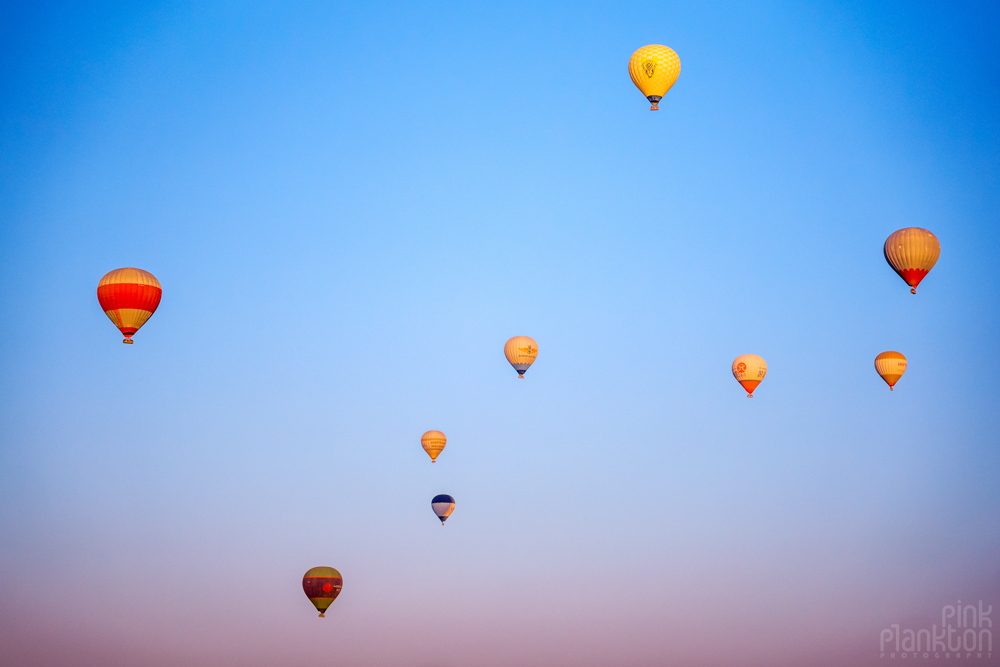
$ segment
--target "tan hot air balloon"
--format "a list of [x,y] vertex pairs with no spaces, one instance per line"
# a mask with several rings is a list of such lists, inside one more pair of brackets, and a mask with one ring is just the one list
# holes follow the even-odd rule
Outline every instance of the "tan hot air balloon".
[[504,352],[507,359],[517,372],[520,379],[523,379],[525,371],[530,367],[537,357],[538,351],[537,343],[532,338],[525,336],[516,336],[509,339],[505,345]]
[[911,227],[898,230],[887,238],[884,245],[884,255],[886,260],[897,273],[911,288],[911,293],[916,294],[916,287],[935,265],[940,255],[940,241],[931,231],[921,228]]
[[436,430],[432,430],[424,433],[420,440],[423,448],[431,458],[433,463],[438,456],[445,447],[447,441],[444,433]]
[[753,393],[756,388],[764,378],[767,372],[767,365],[764,359],[757,355],[749,354],[739,356],[735,359],[732,365],[732,373],[737,380],[744,388],[748,393],[748,397],[752,397]]
[[904,355],[895,351],[886,351],[878,355],[875,359],[875,367],[878,373],[887,384],[891,390],[905,372],[907,367],[907,361]]

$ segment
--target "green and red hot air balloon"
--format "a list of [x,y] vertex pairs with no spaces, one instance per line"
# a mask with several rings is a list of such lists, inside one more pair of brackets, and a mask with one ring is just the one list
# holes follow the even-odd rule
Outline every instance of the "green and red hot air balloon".
[[325,612],[341,592],[343,582],[341,574],[336,568],[320,566],[312,568],[305,573],[302,583],[304,592],[319,612],[319,617],[325,617]]

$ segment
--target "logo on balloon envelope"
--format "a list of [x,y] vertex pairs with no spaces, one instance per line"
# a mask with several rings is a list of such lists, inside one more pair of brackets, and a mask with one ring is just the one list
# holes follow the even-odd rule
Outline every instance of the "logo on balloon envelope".
[[740,362],[737,366],[737,372],[740,373],[744,373],[746,370],[746,364],[742,362]]
[[645,72],[648,77],[653,77],[655,72],[655,66],[656,68],[655,62],[651,61],[646,61],[643,66]]
[[902,628],[897,622],[881,630],[879,643],[880,659],[934,658],[941,659],[983,659],[992,660],[993,652],[992,620],[990,616],[993,609],[992,605],[985,606],[981,600],[975,605],[969,604],[963,605],[960,599],[955,605],[949,604],[941,607],[940,630],[937,623],[932,623],[929,628],[918,629]]

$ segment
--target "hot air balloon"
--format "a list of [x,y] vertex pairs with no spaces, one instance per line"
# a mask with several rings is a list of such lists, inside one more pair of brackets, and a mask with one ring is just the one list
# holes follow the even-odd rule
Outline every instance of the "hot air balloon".
[[884,258],[896,272],[911,288],[911,293],[915,295],[917,286],[934,266],[940,255],[940,242],[930,230],[914,227],[897,230],[886,239],[884,246]]
[[662,45],[647,45],[634,52],[629,61],[629,71],[632,81],[652,105],[649,110],[659,110],[658,103],[674,84],[679,76],[681,65],[677,53],[670,48]]
[[423,448],[431,458],[433,463],[438,456],[445,447],[447,441],[444,433],[436,430],[432,430],[424,433],[420,440]]
[[753,392],[764,378],[767,371],[767,366],[765,361],[761,356],[750,354],[738,356],[732,364],[732,371],[734,376],[748,393],[748,397],[752,398]]
[[443,525],[444,523],[454,510],[455,506],[455,499],[449,495],[442,494],[435,496],[432,500],[432,509]]
[[516,336],[509,339],[506,343],[504,349],[504,353],[507,359],[517,372],[519,379],[523,379],[524,374],[536,359],[538,352],[538,347],[536,342],[532,338],[525,336]]
[[97,292],[100,305],[115,326],[119,328],[124,336],[123,343],[133,344],[132,337],[152,315],[158,307],[162,293],[162,289],[157,279],[149,272],[135,268],[122,268],[107,273],[100,281]]
[[334,568],[321,566],[312,568],[305,573],[302,583],[304,592],[319,612],[319,618],[325,617],[325,612],[341,592],[343,583],[341,573]]
[[878,354],[874,362],[877,372],[888,385],[891,390],[905,372],[907,367],[907,361],[904,355],[895,351],[888,351]]

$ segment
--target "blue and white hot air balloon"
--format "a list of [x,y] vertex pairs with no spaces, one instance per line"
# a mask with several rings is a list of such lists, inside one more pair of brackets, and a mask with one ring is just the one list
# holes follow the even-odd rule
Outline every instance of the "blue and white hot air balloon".
[[432,508],[435,514],[440,520],[443,527],[444,523],[454,510],[455,506],[455,502],[454,498],[446,494],[436,495],[432,500]]

